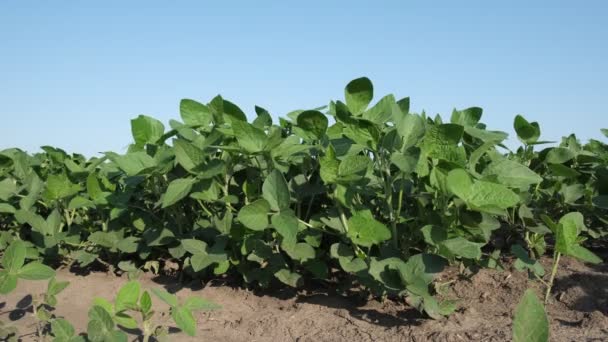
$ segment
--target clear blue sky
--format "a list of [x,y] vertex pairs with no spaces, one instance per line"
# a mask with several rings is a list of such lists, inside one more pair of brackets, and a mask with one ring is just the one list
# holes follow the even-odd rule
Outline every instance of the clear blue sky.
[[602,138],[599,128],[608,126],[608,3],[604,1],[429,1],[151,1],[19,1],[0,1],[0,149],[15,146],[31,152],[46,144],[85,154],[111,150],[120,151],[131,141],[129,120],[139,114],[148,114],[167,123],[170,118],[179,118],[179,99],[186,97],[206,102],[219,93],[239,105],[252,117],[254,104],[265,106],[276,118],[294,109],[315,107],[343,97],[343,87],[349,80],[364,75],[373,80],[378,100],[381,95],[411,96],[413,110],[448,115],[454,107],[483,106],[484,120],[490,128],[504,130],[514,136],[512,121],[516,113],[541,123],[542,138],[553,140],[574,131],[581,139]]

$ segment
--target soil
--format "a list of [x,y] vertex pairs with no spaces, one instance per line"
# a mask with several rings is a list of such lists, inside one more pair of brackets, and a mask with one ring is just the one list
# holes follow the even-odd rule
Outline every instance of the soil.
[[[390,301],[363,300],[358,296],[342,296],[326,289],[311,289],[304,291],[282,290],[257,293],[216,281],[192,287],[180,287],[170,279],[143,275],[140,280],[145,288],[152,288],[162,286],[182,297],[198,295],[222,305],[222,310],[197,313],[198,327],[197,338],[190,338],[176,329],[172,329],[171,341],[312,341],[511,341],[512,313],[526,288],[531,287],[541,294],[543,285],[528,279],[527,274],[510,269],[501,272],[484,268],[469,276],[465,276],[455,268],[450,268],[440,276],[442,298],[458,299],[458,310],[443,321],[427,319],[403,302]],[[550,341],[608,341],[608,264],[591,266],[563,257],[550,302],[547,307],[551,325]],[[57,279],[71,281],[70,286],[58,296],[58,304],[54,314],[70,320],[79,332],[86,331],[88,310],[94,297],[112,298],[127,279],[103,273],[91,273],[85,276],[77,275],[66,270],[60,270]],[[32,295],[45,291],[45,282],[20,281],[18,289],[0,300],[0,319],[18,327],[24,341],[34,340],[31,313],[28,308]],[[138,331],[129,331],[132,340],[137,340]],[[544,259],[545,269],[549,269],[550,260]],[[156,301],[159,310],[167,309]]]

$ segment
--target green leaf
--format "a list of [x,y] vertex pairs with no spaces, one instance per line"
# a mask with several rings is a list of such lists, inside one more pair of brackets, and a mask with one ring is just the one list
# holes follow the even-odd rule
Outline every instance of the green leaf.
[[119,168],[125,172],[129,176],[134,176],[155,167],[156,163],[154,159],[144,152],[131,152],[124,155],[120,155],[110,152],[104,154],[106,154],[111,160],[117,164]]
[[140,299],[140,307],[144,314],[145,313],[149,313],[152,307],[152,301],[150,295],[148,291],[144,291],[141,296]]
[[520,115],[517,115],[514,120],[514,128],[519,138],[523,143],[527,144],[531,144],[536,142],[540,136],[540,129],[537,123],[535,122],[530,123]]
[[284,244],[280,247],[293,259],[302,262],[315,259],[315,251],[313,247],[307,243],[297,243],[293,245],[286,245]]
[[417,254],[410,257],[403,267],[399,267],[400,276],[406,284],[413,284],[420,281],[424,284],[430,284],[438,273],[442,271],[447,264],[446,260],[437,255],[431,254]]
[[407,148],[416,145],[425,134],[425,126],[423,118],[418,115],[414,114],[409,114],[396,121],[396,127],[398,134],[402,137],[404,146],[402,147]]
[[63,318],[59,318],[51,321],[51,331],[55,338],[55,340],[59,339],[67,341],[75,335],[75,330],[71,323]]
[[603,260],[595,254],[586,248],[582,246],[578,245],[573,245],[569,247],[567,254],[584,262],[595,264],[599,264],[603,262]]
[[195,126],[199,126],[206,127],[210,125],[213,119],[212,115],[208,107],[196,101],[189,99],[182,99],[180,103],[180,115],[183,121],[186,125]]
[[55,276],[55,271],[51,268],[39,262],[31,262],[22,267],[18,272],[18,277],[22,279],[31,280],[42,280],[49,279]]
[[238,220],[244,225],[248,228],[254,230],[259,231],[263,230],[267,228],[269,224],[268,215],[270,211],[270,206],[269,202],[263,199],[259,199],[241,208],[237,216]]
[[176,160],[183,168],[191,173],[195,171],[205,163],[205,152],[192,144],[182,139],[178,139],[173,141],[174,150],[175,152]]
[[496,209],[505,209],[513,206],[520,202],[519,196],[509,189],[500,184],[483,181],[477,181],[473,182],[467,172],[462,169],[454,169],[448,173],[446,180],[447,184],[449,190],[464,201],[475,210],[488,211],[492,213]]
[[187,196],[190,192],[194,183],[195,183],[195,179],[185,178],[181,178],[172,181],[168,186],[166,191],[162,197],[162,208],[168,207],[178,202]]
[[393,106],[396,107],[398,112],[402,112],[401,111],[396,103],[393,95],[387,95],[381,99],[371,108],[363,113],[362,117],[365,119],[378,125],[383,125],[389,121],[393,115]]
[[181,243],[184,249],[188,252],[192,254],[206,254],[207,252],[207,245],[204,241],[193,239],[182,239]]
[[442,241],[440,245],[454,255],[465,258],[478,260],[482,256],[481,247],[485,244],[472,242],[462,237],[458,237]]
[[262,193],[263,197],[267,200],[269,204],[271,209],[278,211],[284,210],[289,208],[291,199],[289,191],[288,185],[282,173],[275,168],[269,175],[264,182],[262,188]]
[[348,225],[349,229],[347,234],[355,244],[366,247],[371,247],[372,245],[376,245],[391,238],[391,231],[382,223],[374,219],[370,210],[363,210],[355,213],[348,221]]
[[17,185],[15,181],[9,178],[7,178],[1,181],[0,182],[0,200],[7,201],[13,196],[16,194],[17,189]]
[[482,117],[483,109],[478,107],[472,107],[462,110],[453,110],[451,118],[451,123],[460,125],[465,126],[473,126],[477,124]]
[[192,314],[191,310],[185,307],[176,307],[178,308],[173,308],[171,312],[171,316],[178,327],[183,331],[190,336],[196,336],[196,322]]
[[172,307],[176,307],[178,304],[178,300],[176,296],[172,294],[163,289],[155,288],[151,290],[154,294],[167,304]]
[[190,297],[188,298],[187,298],[183,305],[183,307],[184,307],[191,311],[208,310],[214,310],[221,309],[221,306],[217,304],[203,298],[199,297]]
[[268,141],[268,137],[264,131],[244,121],[237,120],[232,122],[232,127],[239,145],[242,148],[249,153],[258,153],[264,151],[266,145]]
[[44,193],[44,197],[50,200],[56,200],[65,198],[74,195],[81,190],[80,186],[71,182],[65,174],[60,174],[56,175],[49,175],[46,182],[46,188]]
[[21,269],[24,264],[26,255],[26,250],[25,243],[20,240],[15,240],[7,247],[4,253],[2,260],[2,265],[5,270],[11,274],[15,274]]
[[519,270],[527,269],[531,271],[535,274],[540,277],[544,276],[545,272],[543,267],[538,260],[535,260],[531,258],[526,250],[519,244],[511,245],[511,253],[518,258],[517,259],[514,264],[515,268]]
[[297,118],[297,125],[307,132],[309,132],[314,138],[318,140],[322,138],[325,134],[328,127],[328,120],[326,116],[320,112],[315,110],[308,110],[310,111],[305,111],[299,114]]
[[271,218],[271,222],[273,226],[279,233],[283,237],[283,241],[286,245],[291,246],[295,245],[299,226],[298,219],[293,211],[288,209],[275,214]]
[[359,180],[364,178],[371,163],[370,159],[368,157],[360,155],[350,155],[345,157],[339,165],[338,169],[339,181],[347,183]]
[[531,185],[540,183],[543,178],[525,166],[517,162],[506,159],[500,159],[500,160],[493,162],[484,170],[483,174],[495,176],[497,181],[501,184],[510,187],[519,188],[528,187]]
[[559,147],[551,148],[547,154],[545,158],[545,162],[552,164],[562,164],[572,159],[576,156],[576,153],[571,150],[567,148]]
[[441,124],[439,125],[434,125],[428,128],[423,139],[422,146],[428,157],[449,161],[464,165],[466,157],[463,147],[458,145],[464,133],[464,127],[456,124]]
[[137,145],[142,146],[146,144],[154,144],[163,136],[165,127],[161,122],[155,119],[148,116],[143,115],[139,115],[136,119],[131,120],[131,129],[134,140]]
[[513,342],[547,342],[549,337],[549,323],[542,303],[538,298],[532,289],[527,289],[515,310],[513,322]]
[[52,277],[47,286],[47,295],[56,295],[62,292],[68,286],[69,286],[70,282],[66,281],[56,282],[56,278]]
[[330,184],[335,183],[337,179],[338,172],[340,164],[339,160],[337,160],[334,147],[330,144],[328,147],[324,156],[320,158],[320,174],[321,178],[325,183]]
[[368,78],[364,77],[350,81],[347,85],[345,89],[345,95],[346,103],[348,107],[351,112],[357,114],[363,112],[367,107],[373,98],[373,87],[372,82]]
[[10,214],[14,214],[16,211],[16,209],[11,205],[7,203],[0,203],[0,213]]
[[9,273],[8,271],[4,270],[0,270],[0,294],[7,294],[11,292],[16,288],[18,279],[16,274]]
[[287,269],[282,269],[274,273],[275,277],[283,283],[287,285],[295,288],[299,287],[303,285],[303,280],[301,275],[297,273],[291,271]]
[[118,312],[136,307],[139,299],[140,289],[141,287],[138,281],[130,281],[121,287],[116,297],[115,302],[115,308],[116,312]]
[[88,313],[89,320],[89,324],[87,329],[88,337],[93,341],[104,341],[106,336],[112,331],[114,327],[114,323],[111,316],[109,312],[102,307],[97,305],[93,305]]

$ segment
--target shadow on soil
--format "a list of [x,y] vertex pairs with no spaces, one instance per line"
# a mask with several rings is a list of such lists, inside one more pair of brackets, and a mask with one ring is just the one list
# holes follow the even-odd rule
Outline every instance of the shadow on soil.
[[[352,317],[380,326],[388,328],[405,325],[419,325],[426,317],[415,309],[410,307],[401,307],[402,305],[389,300],[389,305],[400,306],[396,314],[385,313],[374,309],[365,308],[368,301],[362,294],[354,289],[343,295],[337,293],[336,289],[325,284],[314,283],[300,290],[278,286],[265,289],[254,288],[250,293],[259,297],[267,296],[282,300],[292,300],[296,303],[304,303],[317,305],[335,309],[347,310]],[[235,289],[243,289],[238,278],[214,279],[204,284],[200,281],[180,284],[175,277],[165,276],[158,276],[152,279],[156,283],[163,286],[167,291],[174,293],[184,288],[194,291],[201,290],[206,287],[229,287]]]
[[599,311],[604,314],[608,314],[608,264],[590,265],[590,268],[598,273],[573,273],[556,279],[555,292],[560,294],[558,298],[568,306],[572,310],[583,312],[587,312]]

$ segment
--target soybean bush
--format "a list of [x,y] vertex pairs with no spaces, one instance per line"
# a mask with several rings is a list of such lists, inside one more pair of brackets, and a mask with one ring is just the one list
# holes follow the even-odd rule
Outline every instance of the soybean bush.
[[[370,79],[359,78],[347,84],[343,101],[333,101],[321,108],[294,111],[276,120],[262,107],[256,107],[252,122],[238,106],[218,95],[206,104],[185,98],[179,105],[181,121],[171,120],[168,127],[152,117],[141,115],[131,121],[133,140],[126,153],[105,152],[102,157],[88,158],[48,146],[31,155],[17,149],[0,150],[0,249],[14,240],[24,240],[29,258],[51,265],[77,264],[84,268],[95,263],[128,272],[157,271],[166,261],[177,261],[183,276],[206,278],[227,274],[240,275],[246,284],[265,287],[277,282],[296,288],[315,279],[360,286],[377,295],[401,296],[433,318],[447,315],[454,303],[437,301],[430,286],[436,274],[452,262],[497,268],[501,253],[511,253],[517,258],[516,267],[542,279],[546,273],[537,260],[557,239],[556,256],[566,254],[594,263],[600,259],[580,245],[584,239],[605,236],[608,204],[608,145],[594,139],[583,145],[573,134],[544,149],[539,124],[516,115],[513,127],[522,146],[510,151],[505,144],[508,133],[489,129],[481,122],[483,109],[476,107],[453,111],[449,119],[410,112],[410,99],[386,95],[373,104],[374,92]],[[12,281],[5,271],[0,282]]]

